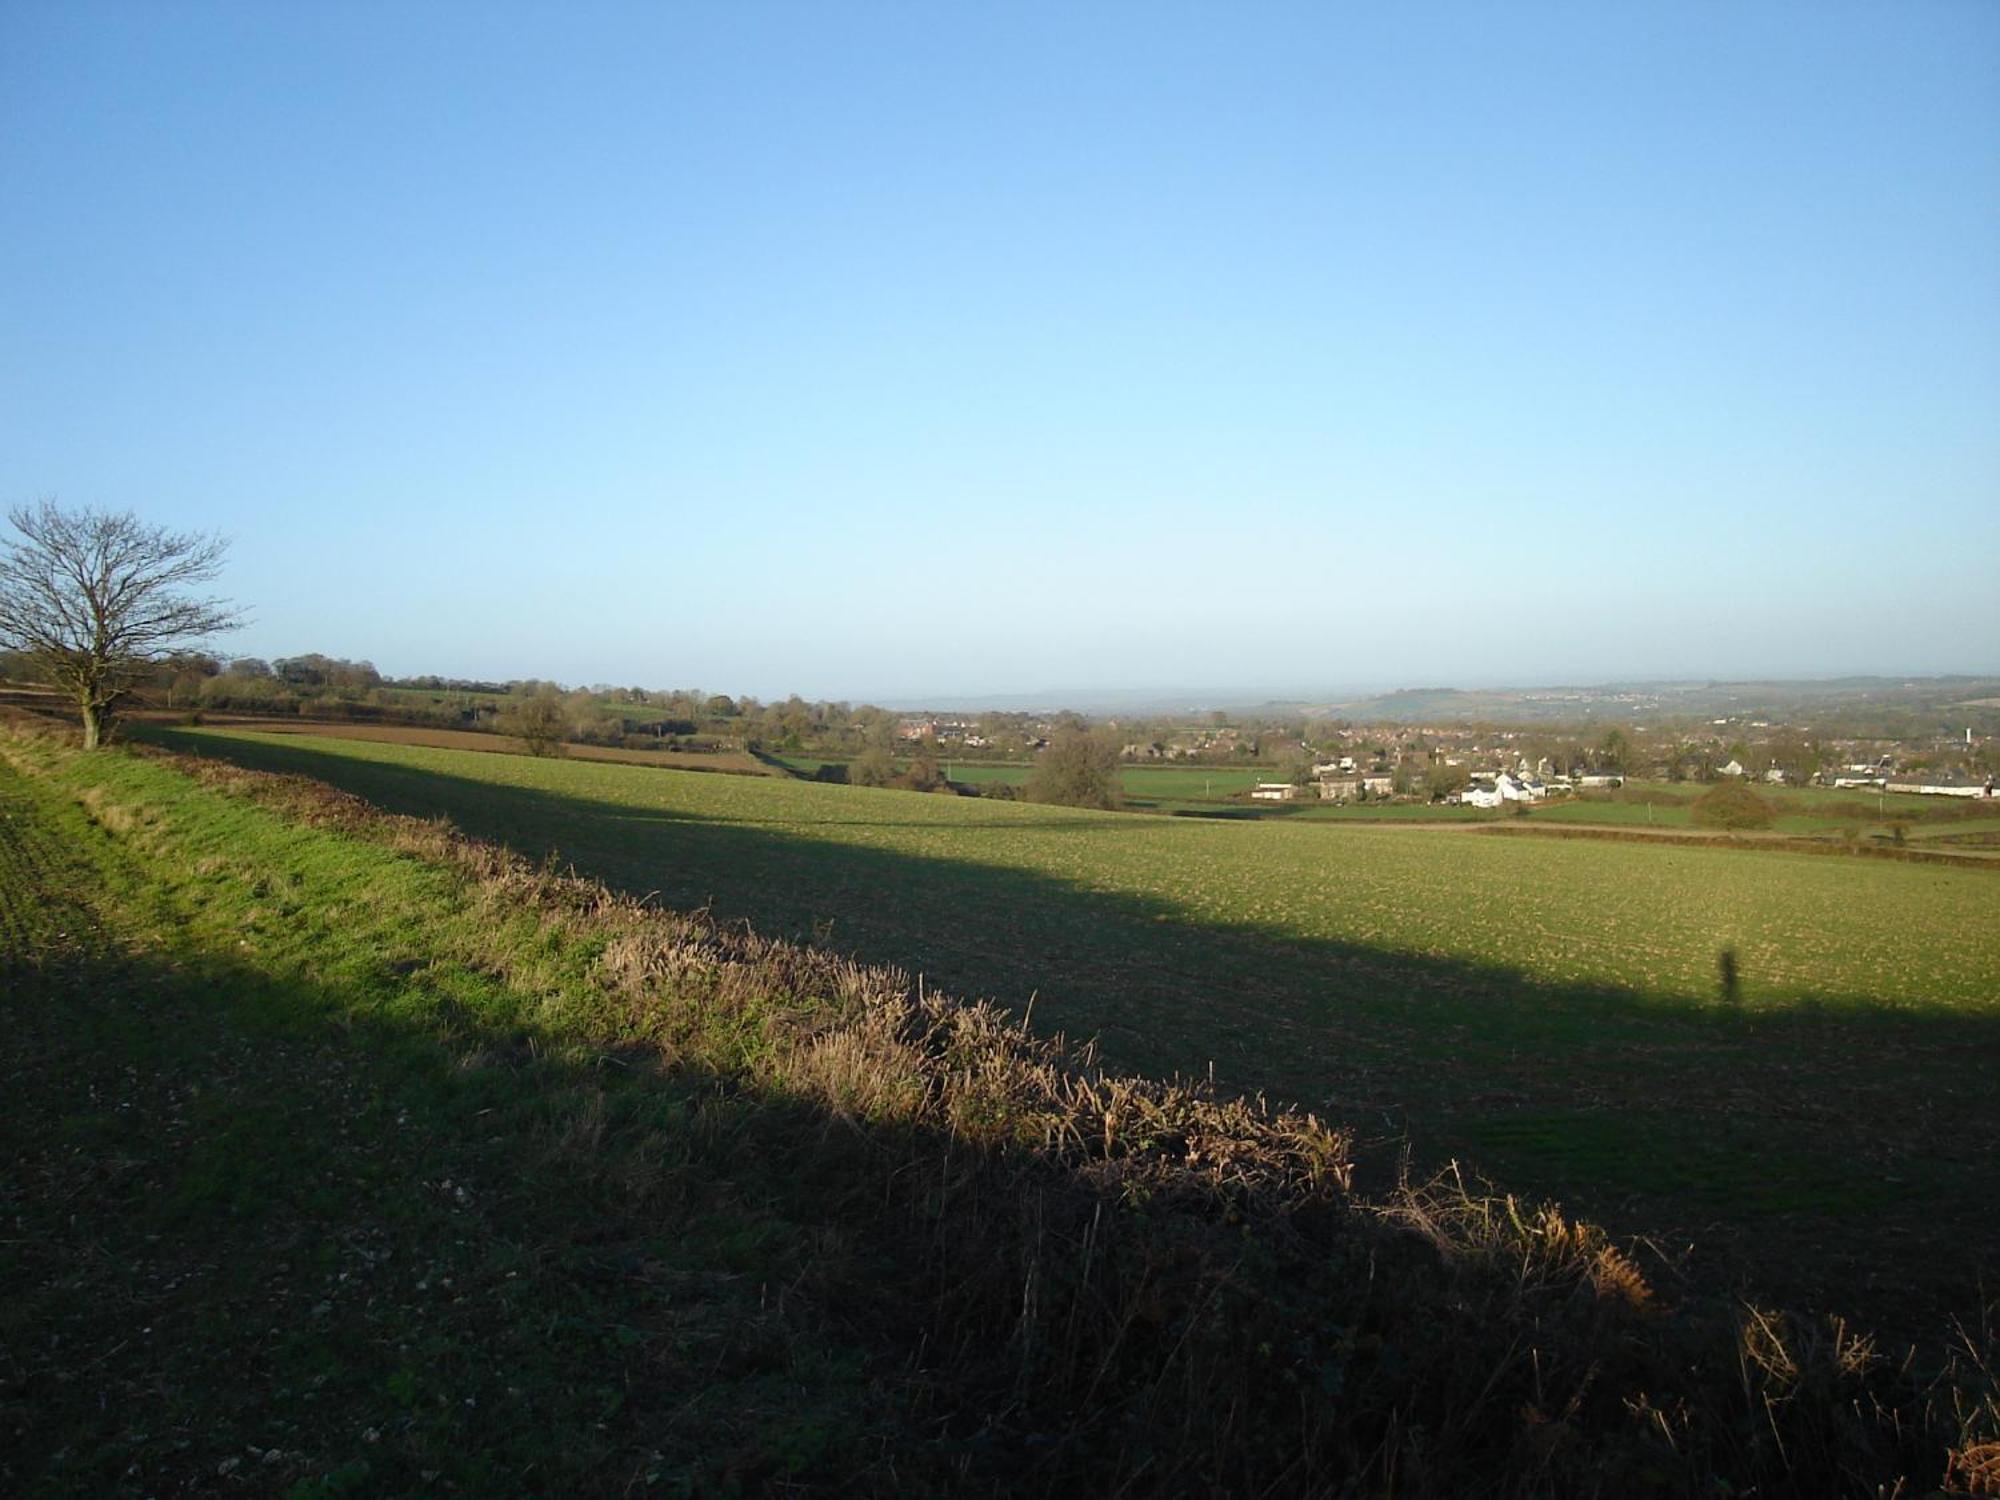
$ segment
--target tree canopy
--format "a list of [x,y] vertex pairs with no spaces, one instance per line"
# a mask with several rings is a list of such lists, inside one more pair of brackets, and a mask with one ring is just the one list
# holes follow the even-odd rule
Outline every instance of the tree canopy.
[[498,728],[519,739],[530,756],[557,757],[566,754],[566,738],[571,728],[566,704],[554,690],[544,689],[512,702],[500,715]]
[[1058,728],[1048,748],[1039,754],[1026,786],[1027,800],[1086,808],[1115,808],[1119,802],[1119,748],[1108,736],[1068,725]]

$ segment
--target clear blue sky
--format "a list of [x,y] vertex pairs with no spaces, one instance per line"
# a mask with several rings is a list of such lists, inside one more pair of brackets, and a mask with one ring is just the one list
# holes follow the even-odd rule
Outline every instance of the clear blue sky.
[[234,537],[226,590],[254,610],[237,652],[325,651],[413,670],[854,697],[1196,685],[1305,692],[1355,685],[2000,669],[2000,4],[912,5],[87,4],[0,3],[0,501],[94,504]]

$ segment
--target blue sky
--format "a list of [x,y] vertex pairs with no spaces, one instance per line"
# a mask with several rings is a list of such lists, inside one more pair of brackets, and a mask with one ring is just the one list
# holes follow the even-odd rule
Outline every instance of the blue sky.
[[368,656],[384,669],[874,698],[1186,685],[1301,694],[1372,685],[2000,670],[2000,6],[1982,3],[1611,6],[92,4],[0,5],[0,501],[101,505],[234,538],[226,589],[255,614],[235,650]]

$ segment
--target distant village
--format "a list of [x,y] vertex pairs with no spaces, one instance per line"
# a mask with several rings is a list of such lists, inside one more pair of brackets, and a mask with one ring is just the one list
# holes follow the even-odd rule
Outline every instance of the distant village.
[[[1993,745],[1968,727],[1959,734],[1918,740],[1825,736],[1763,720],[1718,719],[1700,728],[1681,726],[1650,733],[1644,725],[1606,730],[1590,741],[1558,732],[1423,725],[1277,727],[1222,724],[1168,728],[1150,738],[1121,739],[1120,758],[1130,764],[1271,766],[1284,773],[1256,783],[1247,794],[1253,801],[1408,801],[1495,808],[1618,789],[1629,779],[1710,783],[1734,780],[1778,786],[1814,786],[1916,796],[1991,798],[1997,795]],[[1036,753],[1064,720],[1017,717],[1000,729],[987,715],[978,720],[905,716],[896,727],[899,742],[969,755]],[[1133,727],[1109,720],[1106,731]]]
[[[163,662],[140,696],[154,710],[185,715],[244,715],[506,733],[510,708],[534,700],[549,705],[564,741],[625,751],[827,757],[842,763],[873,753],[909,759],[949,761],[1025,766],[1066,729],[1096,734],[1127,765],[1231,768],[1227,796],[1258,802],[1405,802],[1490,808],[1617,792],[1627,781],[1812,786],[1909,797],[1992,799],[2000,761],[2000,678],[1830,687],[1808,702],[1804,686],[1770,685],[1749,702],[1692,714],[1687,693],[1549,689],[1482,704],[1492,712],[1442,719],[1436,704],[1467,696],[1441,690],[1396,694],[1412,717],[1340,718],[1336,708],[1086,717],[1073,712],[900,713],[869,704],[732,696],[699,690],[381,676],[372,664],[313,653],[268,661],[189,652]],[[0,652],[0,698],[32,707],[42,696],[24,662]],[[1740,702],[1752,688],[1713,689]]]

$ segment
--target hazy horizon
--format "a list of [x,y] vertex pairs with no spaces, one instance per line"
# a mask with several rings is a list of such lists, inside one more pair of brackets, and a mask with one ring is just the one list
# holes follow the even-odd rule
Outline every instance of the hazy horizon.
[[1982,672],[2000,644],[2000,531],[2000,8],[1985,6],[1234,8],[387,7],[79,4],[0,9],[0,506],[51,498],[234,537],[223,588],[255,617],[227,651],[372,658],[384,671],[711,686],[725,692],[909,702],[1229,684],[1246,697],[1342,682],[1463,685]]
[[[765,692],[721,682],[614,679],[593,676],[545,679],[567,689],[640,687],[653,692],[695,690],[769,702],[781,701],[795,692],[805,700],[867,704],[902,712],[1072,711],[1100,713],[1247,710],[1274,705],[1346,704],[1401,693],[1458,692],[1469,694],[1596,693],[1745,688],[1809,689],[1862,683],[1913,685],[1957,680],[2000,681],[2000,670],[1966,673],[1686,674],[1659,678],[1439,680],[1363,679],[1314,684],[1231,684],[1091,685],[983,692],[953,688],[911,693],[811,693],[789,688]],[[447,680],[497,682],[531,680],[518,673],[459,673],[422,667],[403,669],[373,662],[386,678],[397,679],[436,677]],[[223,659],[255,654],[272,661],[288,653],[222,652]]]

